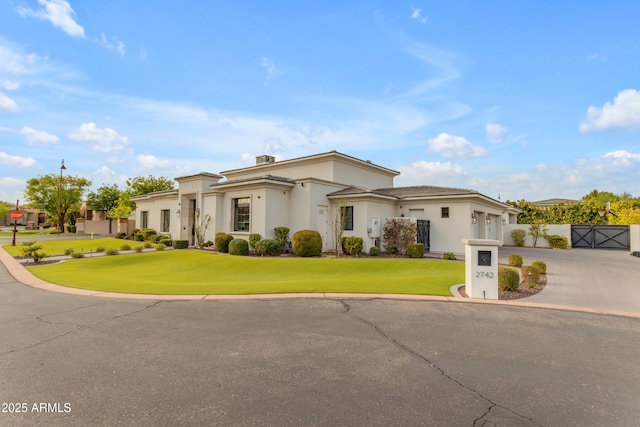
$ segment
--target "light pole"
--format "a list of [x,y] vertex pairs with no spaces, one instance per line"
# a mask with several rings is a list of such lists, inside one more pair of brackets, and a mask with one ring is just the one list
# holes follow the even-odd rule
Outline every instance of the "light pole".
[[[60,176],[58,192],[58,236],[60,232],[62,227],[64,227],[64,220],[63,218],[61,222],[61,206],[62,184],[62,176],[63,170],[67,169],[66,168],[64,164],[64,159],[62,159],[62,161],[60,169]],[[64,232],[63,228],[62,231]]]

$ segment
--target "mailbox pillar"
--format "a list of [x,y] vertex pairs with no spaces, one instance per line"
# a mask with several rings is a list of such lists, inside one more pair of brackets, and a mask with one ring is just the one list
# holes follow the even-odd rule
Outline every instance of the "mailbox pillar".
[[465,246],[465,291],[470,298],[493,299],[498,299],[498,247],[502,245],[499,240],[485,239],[462,239]]

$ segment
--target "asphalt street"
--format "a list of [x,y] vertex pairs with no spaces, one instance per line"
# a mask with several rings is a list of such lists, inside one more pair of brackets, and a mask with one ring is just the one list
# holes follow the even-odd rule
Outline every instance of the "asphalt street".
[[167,301],[89,297],[50,292],[18,284],[0,264],[0,426],[163,425],[395,425],[636,426],[640,424],[640,371],[636,362],[640,349],[640,318],[544,309],[467,303],[386,300],[328,299]]

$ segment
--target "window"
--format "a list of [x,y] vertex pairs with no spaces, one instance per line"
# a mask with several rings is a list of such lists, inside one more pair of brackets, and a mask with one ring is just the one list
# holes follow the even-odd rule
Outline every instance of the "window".
[[341,207],[341,217],[342,223],[344,226],[343,230],[353,230],[353,206],[345,206]]
[[234,231],[250,231],[250,198],[238,198],[234,200]]
[[161,210],[161,232],[170,232],[170,210]]
[[449,218],[449,207],[442,207],[441,210],[441,218]]
[[148,211],[142,211],[141,214],[141,224],[140,228],[148,228]]

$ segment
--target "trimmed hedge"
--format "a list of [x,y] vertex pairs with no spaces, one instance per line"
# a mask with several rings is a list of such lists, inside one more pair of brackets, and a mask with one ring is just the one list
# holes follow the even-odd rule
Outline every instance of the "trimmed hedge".
[[322,239],[320,234],[314,230],[301,230],[294,233],[292,240],[292,247],[294,255],[304,257],[320,256],[322,252]]
[[545,275],[547,270],[547,268],[546,263],[545,263],[542,261],[533,261],[531,265],[538,268],[539,271],[541,275]]
[[540,271],[537,267],[533,266],[523,266],[521,271],[523,279],[527,281],[527,283],[536,283],[539,281],[540,277]]
[[218,252],[224,253],[228,253],[229,242],[230,243],[234,238],[230,235],[222,232],[215,234],[215,247]]
[[510,268],[498,266],[498,288],[503,291],[514,291],[518,289],[520,281],[520,276],[517,270]]
[[568,249],[569,244],[566,236],[554,235],[544,235],[545,238],[548,242],[551,247],[551,248],[558,249]]
[[281,252],[281,248],[280,244],[277,240],[273,239],[264,239],[257,242],[255,249],[256,254],[262,256],[278,256]]
[[516,254],[513,254],[509,256],[508,262],[510,266],[519,267],[521,267],[523,263],[522,257],[521,256]]
[[253,233],[249,235],[249,244],[251,248],[255,251],[257,243],[261,240],[261,235],[256,233]]
[[370,248],[369,255],[372,256],[379,256],[381,252],[379,247],[374,246]]
[[142,233],[144,241],[145,240],[149,240],[150,236],[158,234],[156,230],[154,229],[149,228],[145,228],[140,231]]
[[229,254],[236,255],[245,256],[249,254],[249,244],[246,240],[242,239],[235,239],[230,242],[228,246]]
[[511,231],[511,236],[513,240],[515,245],[519,247],[523,247],[525,245],[525,241],[527,233],[524,229],[515,229]]
[[407,255],[411,258],[423,258],[424,256],[424,244],[422,243],[410,243],[407,247]]
[[345,254],[350,255],[358,256],[361,254],[363,247],[363,239],[358,237],[343,237],[342,242],[342,249]]
[[189,246],[189,241],[187,240],[172,240],[172,247],[175,249],[187,249]]

